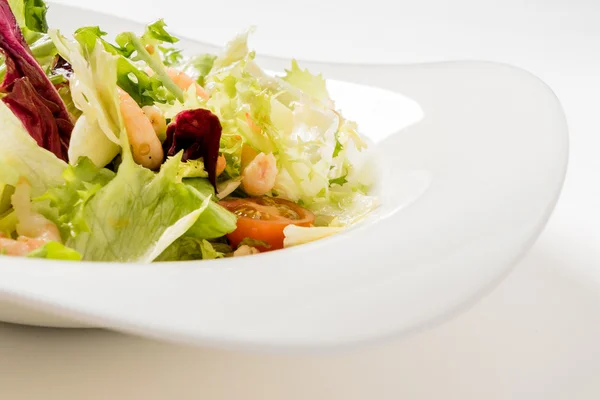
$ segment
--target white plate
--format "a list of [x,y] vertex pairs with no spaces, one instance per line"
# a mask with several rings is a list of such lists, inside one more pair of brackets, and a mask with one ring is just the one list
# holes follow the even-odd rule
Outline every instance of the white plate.
[[[381,172],[379,189],[383,204],[369,220],[346,233],[311,244],[253,257],[163,265],[78,264],[0,257],[0,320],[51,326],[97,326],[172,341],[221,346],[287,348],[335,346],[410,332],[436,323],[467,307],[499,282],[539,235],[557,200],[565,173],[568,151],[566,122],[559,103],[550,89],[529,73],[507,66],[482,62],[458,62],[422,65],[369,66],[302,63],[309,68],[339,80],[330,86],[339,106],[366,128],[362,132],[376,141],[375,151]],[[140,27],[110,16],[54,5],[51,10],[51,22],[65,30],[94,23],[111,32]],[[280,70],[288,64],[282,60],[264,58],[259,61],[269,69]],[[215,50],[210,46],[183,41],[190,51]]]

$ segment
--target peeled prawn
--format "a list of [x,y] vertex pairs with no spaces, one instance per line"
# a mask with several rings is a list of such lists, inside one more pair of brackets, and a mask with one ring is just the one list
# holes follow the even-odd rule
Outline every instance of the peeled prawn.
[[169,77],[180,89],[184,90],[188,90],[190,86],[195,85],[196,93],[198,96],[206,100],[209,98],[209,95],[194,79],[184,72],[172,67],[168,67],[166,71]]
[[47,242],[39,239],[20,236],[17,240],[4,237],[0,233],[0,254],[12,256],[25,256],[42,246]]
[[216,169],[216,175],[219,176],[225,171],[226,165],[226,160],[223,154],[220,154],[217,160]]
[[18,222],[16,229],[19,235],[17,239],[8,238],[4,234],[0,233],[0,254],[4,254],[14,256],[24,256],[36,249],[51,241],[62,242],[61,236],[57,226],[41,215],[33,211],[31,207],[30,197],[31,187],[27,181],[22,178],[17,185],[14,193],[12,197],[12,201]]
[[165,137],[167,128],[166,120],[162,111],[158,107],[154,106],[145,106],[141,108],[143,112],[150,122],[154,130],[156,135],[160,138]]
[[269,154],[259,153],[247,166],[242,173],[242,189],[248,194],[252,196],[260,196],[265,194],[272,190],[275,184],[278,171],[275,158],[273,154]]
[[233,256],[235,257],[251,255],[258,254],[260,253],[260,251],[254,247],[246,245],[242,245],[237,249],[233,252]]
[[120,108],[129,140],[132,150],[134,160],[139,164],[150,169],[156,169],[163,163],[164,154],[161,143],[154,129],[152,124],[143,111],[128,93],[119,88]]

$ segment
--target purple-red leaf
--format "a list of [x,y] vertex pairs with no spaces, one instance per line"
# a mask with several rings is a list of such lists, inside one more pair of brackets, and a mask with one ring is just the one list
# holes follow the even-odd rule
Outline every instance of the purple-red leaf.
[[216,167],[219,154],[220,142],[222,128],[218,117],[208,110],[204,109],[197,109],[193,110],[186,110],[179,113],[168,126],[167,131],[167,138],[163,145],[166,156],[175,156],[179,151],[183,150],[182,161],[192,160],[203,158],[205,168],[209,176],[209,180],[216,190]]
[[14,82],[11,92],[2,99],[12,111],[16,115],[20,118],[29,133],[36,141],[41,146],[66,161],[66,149],[63,142],[60,139],[60,130],[72,129],[71,121],[55,119],[54,114],[57,108],[56,104],[52,103],[37,95],[28,79],[19,79]]
[[68,148],[73,125],[66,107],[59,94],[33,56],[23,37],[19,26],[11,10],[7,0],[0,0],[0,49],[5,56],[6,74],[3,81],[0,85],[0,91],[6,94],[2,99],[12,111],[21,121],[30,134],[37,142],[41,146],[52,152],[58,157],[66,161]]

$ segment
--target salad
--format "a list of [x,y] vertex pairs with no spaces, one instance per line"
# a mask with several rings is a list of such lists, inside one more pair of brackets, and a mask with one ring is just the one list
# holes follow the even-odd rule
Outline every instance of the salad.
[[283,75],[269,74],[260,68],[246,42],[251,29],[232,39],[220,54],[185,55],[162,19],[146,26],[144,33],[124,32],[111,39],[99,26],[83,26],[70,35],[48,27],[44,0],[0,0],[0,255],[54,259],[126,262],[180,261],[255,254],[313,241],[339,232],[356,223],[377,206],[377,198],[368,194],[374,180],[366,155],[367,143],[358,133],[356,123],[344,118],[330,97],[323,76],[312,74],[293,61]]

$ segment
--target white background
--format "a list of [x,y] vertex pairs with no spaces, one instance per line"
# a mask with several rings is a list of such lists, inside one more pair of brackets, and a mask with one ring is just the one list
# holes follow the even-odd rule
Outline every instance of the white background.
[[482,59],[509,63],[529,70],[550,84],[564,105],[571,132],[571,159],[565,189],[552,220],[537,244],[505,282],[476,306],[453,321],[409,339],[372,345],[337,354],[317,355],[280,355],[246,354],[221,350],[184,348],[101,331],[64,331],[27,328],[0,324],[0,399],[87,399],[211,399],[345,399],[577,399],[600,399],[600,110],[600,3],[594,0],[500,1],[455,0],[397,1],[290,0],[222,1],[60,0],[65,4],[75,4],[143,21],[164,16],[173,31],[218,45],[249,24],[259,26],[252,45],[260,52],[306,59],[371,63],[438,61],[460,59]]

